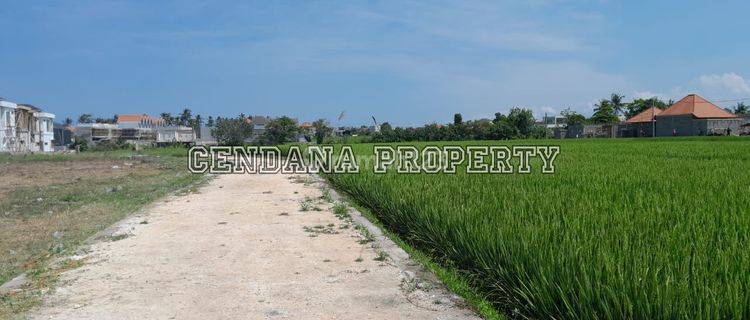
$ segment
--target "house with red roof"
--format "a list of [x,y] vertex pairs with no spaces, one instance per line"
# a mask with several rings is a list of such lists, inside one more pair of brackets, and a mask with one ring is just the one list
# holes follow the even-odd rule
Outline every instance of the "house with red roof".
[[619,136],[624,137],[649,137],[653,136],[655,125],[654,118],[663,112],[663,110],[655,107],[651,107],[628,119],[624,123],[620,125],[619,132]]
[[690,94],[655,116],[655,126],[656,136],[692,136],[715,135],[738,135],[742,119],[731,113],[703,98],[696,94]]
[[620,136],[627,137],[650,137],[654,131],[656,136],[694,136],[717,135],[739,135],[742,119],[696,94],[689,94],[665,110],[650,108],[628,119],[620,127]]

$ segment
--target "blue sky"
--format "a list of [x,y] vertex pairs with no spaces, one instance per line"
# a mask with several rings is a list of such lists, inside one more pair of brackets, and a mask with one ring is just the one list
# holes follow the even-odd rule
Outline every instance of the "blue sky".
[[[461,112],[466,120],[491,116],[515,106],[532,108],[537,116],[569,107],[589,115],[594,101],[617,91],[628,98],[654,96],[677,99],[692,91],[714,100],[750,98],[750,4],[746,1],[459,1],[157,1],[2,1],[0,14],[0,96],[12,101],[37,105],[63,118],[88,113],[109,118],[112,114],[178,112],[186,106],[203,115],[226,116],[239,114],[288,115],[305,120],[328,118],[335,124],[367,124],[371,116],[397,125],[451,122],[453,112]],[[346,115],[341,123],[335,119],[345,109]]]

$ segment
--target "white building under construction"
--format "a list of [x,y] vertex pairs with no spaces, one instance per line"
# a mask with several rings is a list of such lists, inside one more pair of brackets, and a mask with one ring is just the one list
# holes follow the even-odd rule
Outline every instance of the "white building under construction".
[[0,98],[0,152],[11,153],[44,152],[49,152],[53,151],[53,122],[55,115],[50,113],[44,112],[40,109],[31,105],[21,104],[17,104]]

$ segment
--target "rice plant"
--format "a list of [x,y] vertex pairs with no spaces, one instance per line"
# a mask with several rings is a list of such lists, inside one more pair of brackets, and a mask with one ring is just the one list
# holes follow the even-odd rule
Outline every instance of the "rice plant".
[[[657,319],[750,318],[750,140],[735,138],[546,141],[561,146],[555,174],[506,175],[500,174],[456,175],[396,174],[375,175],[366,166],[360,174],[331,174],[327,179],[374,212],[383,223],[410,243],[445,264],[460,269],[501,311],[523,317],[540,318],[613,319]],[[356,152],[363,155],[372,155],[372,145],[357,145]]]

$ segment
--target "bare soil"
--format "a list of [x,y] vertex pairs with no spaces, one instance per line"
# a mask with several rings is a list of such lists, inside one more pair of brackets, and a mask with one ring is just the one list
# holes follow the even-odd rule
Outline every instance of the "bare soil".
[[62,273],[60,283],[55,292],[47,296],[43,305],[29,313],[32,319],[405,319],[476,319],[476,315],[464,305],[460,298],[448,292],[433,278],[414,271],[415,265],[395,246],[381,238],[371,243],[354,227],[354,222],[337,218],[331,211],[333,204],[322,199],[319,182],[277,174],[273,175],[221,175],[195,193],[170,197],[151,206],[144,212],[123,221],[111,230],[110,240],[93,243],[85,252],[72,259],[83,262],[83,266]]
[[17,190],[25,188],[34,188],[43,187],[54,184],[63,184],[91,180],[108,179],[126,176],[130,174],[147,175],[158,173],[158,168],[153,164],[140,161],[102,158],[92,158],[90,159],[78,159],[74,161],[57,161],[15,162],[0,164],[0,199]]

